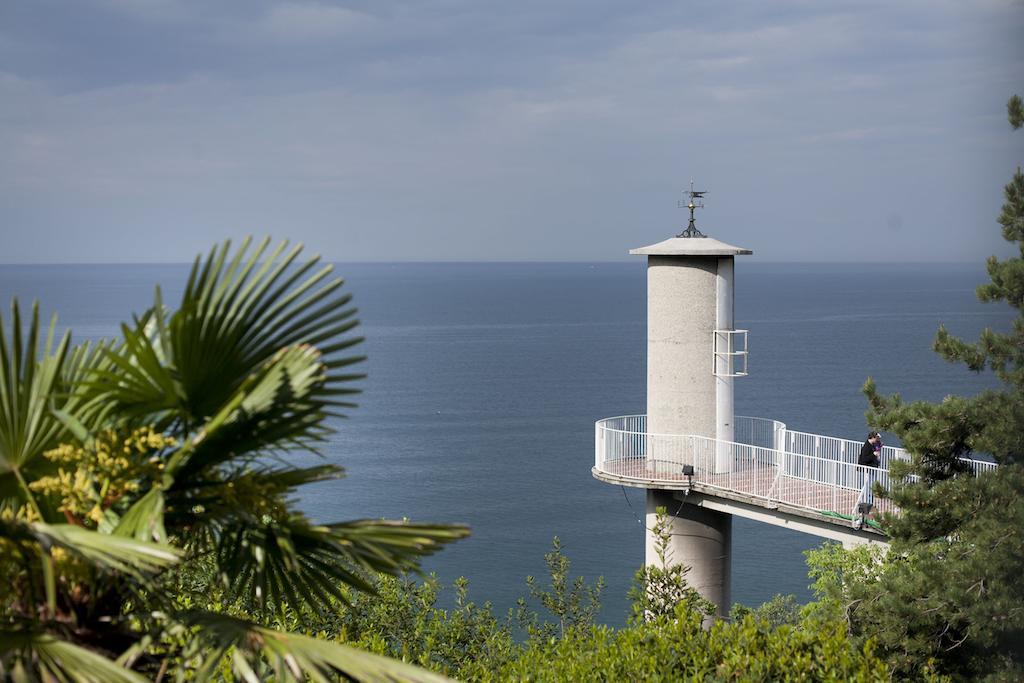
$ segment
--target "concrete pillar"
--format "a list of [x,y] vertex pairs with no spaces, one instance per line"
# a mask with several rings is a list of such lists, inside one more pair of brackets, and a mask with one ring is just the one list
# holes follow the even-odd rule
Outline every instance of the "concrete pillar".
[[648,489],[646,500],[646,541],[645,564],[658,565],[658,560],[655,550],[655,538],[651,532],[656,519],[656,508],[660,506],[665,508],[672,517],[671,540],[669,547],[670,561],[674,564],[682,564],[691,568],[686,576],[687,584],[718,606],[718,616],[726,616],[731,606],[730,582],[731,572],[731,545],[732,515],[684,503],[680,507],[680,502],[676,497],[680,493]]

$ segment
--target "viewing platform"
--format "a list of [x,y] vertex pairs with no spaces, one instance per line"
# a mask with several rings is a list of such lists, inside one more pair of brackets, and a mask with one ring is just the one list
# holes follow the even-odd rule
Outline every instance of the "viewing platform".
[[[647,489],[678,491],[677,498],[704,507],[848,543],[885,543],[885,535],[870,523],[860,530],[853,527],[868,476],[887,488],[889,484],[889,463],[910,458],[904,449],[883,446],[880,468],[857,465],[862,442],[790,430],[780,421],[763,418],[736,416],[734,426],[735,442],[724,441],[701,436],[647,433],[645,414],[606,418],[596,422],[594,477],[605,482]],[[873,501],[875,513],[898,512],[892,502],[875,496]],[[974,473],[996,468],[994,463],[967,459]],[[684,473],[684,466],[692,467],[692,474]]]

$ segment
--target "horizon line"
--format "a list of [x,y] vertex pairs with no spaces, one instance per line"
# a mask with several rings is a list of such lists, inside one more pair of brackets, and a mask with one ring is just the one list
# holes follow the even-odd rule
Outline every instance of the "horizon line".
[[[635,261],[630,258],[591,260],[525,259],[485,260],[455,259],[421,260],[406,259],[398,260],[330,260],[319,258],[324,264],[369,265],[401,265],[450,264],[454,265],[471,264],[621,264]],[[922,260],[850,261],[824,260],[756,260],[751,265],[916,265],[985,265],[985,260],[931,261]],[[48,266],[191,266],[195,261],[42,261],[32,262],[0,262],[0,267]]]

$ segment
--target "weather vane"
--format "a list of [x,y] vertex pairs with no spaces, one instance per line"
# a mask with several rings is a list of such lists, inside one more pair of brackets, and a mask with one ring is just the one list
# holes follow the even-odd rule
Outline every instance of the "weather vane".
[[677,203],[680,208],[687,208],[690,212],[689,224],[686,230],[676,236],[685,238],[696,237],[707,237],[695,227],[694,211],[697,208],[704,208],[703,197],[707,191],[695,191],[693,188],[693,182],[691,179],[689,191],[684,190],[684,195],[688,195],[688,201],[685,205],[681,202]]

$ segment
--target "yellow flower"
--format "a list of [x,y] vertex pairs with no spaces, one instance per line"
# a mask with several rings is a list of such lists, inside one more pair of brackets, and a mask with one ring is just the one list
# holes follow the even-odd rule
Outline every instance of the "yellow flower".
[[89,512],[87,517],[97,524],[101,522],[104,516],[104,512],[97,503]]
[[29,484],[31,489],[51,498],[58,509],[92,523],[100,523],[107,507],[116,504],[130,504],[134,493],[147,490],[153,481],[160,476],[167,449],[176,445],[176,441],[146,426],[126,433],[107,430],[97,435],[92,442],[84,445],[62,444],[46,452],[44,456],[59,466],[56,474],[43,477]]

